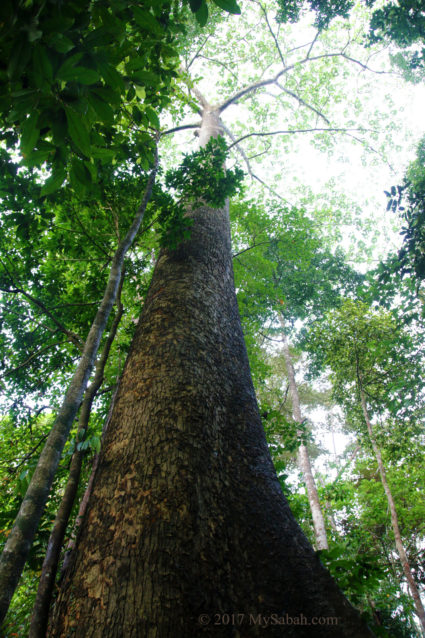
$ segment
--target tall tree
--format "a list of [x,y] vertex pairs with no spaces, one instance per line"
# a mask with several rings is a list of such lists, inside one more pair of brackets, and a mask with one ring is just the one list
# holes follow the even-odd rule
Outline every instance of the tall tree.
[[[42,146],[44,142],[49,141],[51,135],[60,139],[62,132],[63,143],[57,145],[63,149],[52,165],[53,173],[51,180],[44,191],[47,195],[51,188],[55,188],[60,185],[67,175],[68,166],[67,162],[71,162],[71,168],[69,174],[72,182],[75,176],[75,182],[81,182],[81,176],[85,174],[86,178],[89,172],[92,178],[93,175],[87,163],[87,160],[83,160],[83,164],[79,163],[81,153],[90,160],[91,156],[90,151],[92,144],[96,145],[98,156],[100,147],[100,156],[105,159],[105,146],[108,146],[109,136],[109,132],[105,134],[105,132],[101,125],[106,118],[110,117],[110,113],[106,117],[104,112],[100,119],[101,121],[98,127],[97,115],[92,115],[96,108],[91,106],[89,110],[90,116],[88,124],[94,123],[93,131],[89,130],[89,127],[85,125],[81,126],[77,115],[85,104],[81,105],[77,99],[77,105],[68,103],[69,101],[74,102],[74,98],[69,100],[67,95],[62,96],[65,100],[67,109],[62,107],[63,102],[56,100],[56,92],[52,103],[50,94],[48,97],[47,102],[43,102],[41,112],[35,112],[36,117],[27,118],[26,113],[22,118],[22,113],[18,113],[16,120],[20,126],[23,122],[25,131],[24,142],[24,151],[31,153],[31,148],[40,141],[41,148],[37,149],[44,152],[43,158],[47,157],[51,151],[51,147]],[[220,214],[218,211],[216,215],[217,219],[216,224],[210,209],[203,208],[197,209],[195,205],[199,203],[199,199],[195,199],[192,209],[187,211],[187,221],[192,216],[194,220],[194,227],[193,231],[195,238],[186,243],[182,244],[182,248],[177,248],[175,252],[169,251],[164,251],[158,263],[156,270],[158,274],[154,279],[151,288],[151,295],[148,299],[146,311],[148,318],[143,325],[147,327],[148,332],[152,329],[152,324],[159,320],[156,313],[155,318],[149,319],[150,308],[155,307],[155,312],[158,301],[157,297],[153,298],[152,294],[153,289],[161,302],[163,289],[161,286],[161,280],[170,276],[167,269],[167,264],[172,261],[175,265],[176,256],[180,255],[180,267],[189,269],[182,276],[182,289],[186,285],[188,298],[187,305],[192,311],[197,310],[188,302],[191,300],[195,303],[191,296],[197,285],[193,283],[197,273],[202,271],[200,267],[197,272],[193,267],[193,261],[199,257],[197,250],[203,250],[206,242],[204,234],[216,235],[216,243],[215,247],[211,249],[213,253],[221,243],[221,247],[224,251],[222,259],[217,259],[216,267],[214,271],[213,264],[208,259],[208,245],[205,251],[205,261],[202,263],[207,263],[207,271],[206,275],[215,272],[215,277],[211,282],[210,290],[218,304],[213,305],[213,312],[216,312],[220,318],[223,311],[222,322],[223,335],[229,334],[229,330],[225,331],[227,326],[232,325],[233,327],[230,331],[231,337],[235,339],[240,343],[240,332],[236,324],[230,323],[234,318],[234,302],[230,288],[226,288],[229,284],[231,271],[225,248],[228,243],[228,239],[226,226],[226,222],[224,218],[226,212],[223,208]],[[109,66],[102,69],[102,60],[100,60],[100,75],[96,73],[96,60],[92,61],[91,66],[86,58],[84,67],[76,66],[78,61],[83,57],[73,58],[72,62],[68,61],[71,68],[72,81],[79,78],[79,84],[86,84],[90,86],[98,81],[103,85],[99,88],[106,88],[103,86],[104,78],[110,74],[113,67],[121,69],[123,61],[131,74],[131,78],[135,78],[144,83],[144,88],[148,87],[150,91],[146,91],[146,95],[148,95],[152,105],[155,105],[160,99],[154,96],[162,95],[161,91],[168,87],[160,87],[150,74],[151,70],[146,68],[149,64],[150,57],[156,62],[159,58],[155,38],[152,39],[152,48],[149,52],[149,61],[144,53],[138,49],[133,51],[132,47],[138,39],[138,33],[131,32],[131,38],[128,34],[126,28],[122,31],[122,27],[128,17],[125,13],[121,16],[120,11],[124,11],[122,3],[118,3],[114,6],[121,18],[119,22],[120,34],[120,41],[123,45],[123,49],[119,49],[119,56],[113,60],[109,60]],[[271,77],[265,80],[257,80],[251,85],[239,90],[233,95],[218,106],[213,107],[203,98],[200,99],[200,107],[202,114],[202,122],[200,126],[200,135],[201,143],[205,144],[211,135],[215,135],[220,130],[225,130],[220,120],[219,116],[227,107],[236,102],[245,96],[263,87],[274,85],[279,86],[279,82],[283,75],[287,74],[295,65],[286,65],[281,54],[281,60],[283,69],[279,69],[277,73]],[[223,345],[223,351],[227,353],[228,357],[223,359],[223,370],[228,369],[229,374],[227,384],[219,398],[220,407],[223,401],[227,400],[228,405],[234,406],[241,394],[248,395],[252,395],[252,390],[249,386],[246,376],[241,378],[239,382],[235,380],[234,385],[232,380],[236,371],[234,365],[235,363],[230,348],[231,340],[230,335],[227,342],[227,350]],[[44,46],[39,49],[37,45],[36,63],[39,58],[42,62],[43,70],[41,80],[35,72],[34,77],[28,72],[28,78],[32,87],[31,82],[34,82],[36,87],[44,89],[47,81],[47,85],[53,76],[53,71],[55,71],[55,77],[62,91],[61,81],[67,83],[67,78],[64,74],[64,69],[60,66],[61,71],[56,77],[56,69],[52,68],[50,57]],[[95,51],[98,44],[98,37],[105,36],[105,30],[100,29],[101,34],[96,28],[92,29],[92,26],[105,26],[112,23],[111,16],[101,12],[99,15],[95,12],[96,22],[88,28],[90,38],[84,38],[84,51],[77,51],[77,56],[81,54],[89,57],[89,53],[90,47],[94,47]],[[62,120],[64,116],[68,126],[64,133],[63,127],[59,126],[59,135],[48,126],[44,129],[38,128],[42,123],[42,117],[44,114],[44,108],[52,108],[55,116]],[[199,320],[199,324],[192,324],[192,328],[198,335],[205,335],[208,343],[212,336],[217,334],[212,328],[210,315],[206,314],[204,318],[197,316],[198,313],[194,312],[193,316]],[[153,31],[157,31],[162,25],[162,21],[167,17],[162,14],[162,9],[158,12],[155,6],[149,6],[146,14],[135,21],[143,23],[143,19],[148,22],[150,16]],[[120,149],[120,136],[122,129],[129,120],[122,116],[121,110],[118,116],[114,120],[113,141],[116,145],[112,144],[114,150]],[[303,60],[297,60],[296,64],[308,64],[312,61],[320,59],[321,60],[327,56],[322,55],[314,56],[310,56],[314,42]],[[153,122],[155,127],[158,123],[154,113],[147,106],[138,116],[141,120],[144,115],[147,120]],[[187,366],[187,361],[182,357],[179,362],[177,379],[188,375]],[[223,302],[220,306],[217,288],[220,283],[220,263],[221,265],[221,270],[224,274],[225,278],[223,285]],[[108,55],[111,33],[106,29],[108,35],[107,42],[102,39],[100,43],[102,48],[101,54]],[[32,29],[29,30],[31,34],[31,38],[36,40],[40,37],[37,28],[38,22],[36,20],[31,22]],[[173,303],[170,301],[164,305],[162,311],[176,312],[173,304],[178,302],[174,299]],[[131,73],[134,71],[132,53],[136,54],[134,60],[139,64],[142,57],[142,70],[136,70],[136,74]],[[203,11],[206,5],[205,3],[191,3],[192,7],[196,12]],[[128,86],[117,81],[120,96],[124,95]],[[215,395],[210,387],[210,394],[203,397],[207,406],[210,404],[211,397]],[[70,156],[67,151],[67,140],[72,142],[72,152],[78,157]],[[168,67],[165,74],[167,82],[172,76],[173,70]],[[234,401],[230,402],[229,395],[225,393],[233,389],[235,393]],[[345,603],[341,600],[334,603],[343,610]],[[34,96],[32,92],[35,89],[31,88],[31,95],[24,94],[26,98],[30,98],[32,104]],[[216,201],[211,200],[208,193],[207,197],[204,193],[204,197],[214,205],[218,205]],[[132,353],[141,353],[146,352],[142,349],[138,350],[134,345]],[[179,323],[185,315],[183,311],[176,320],[179,327]],[[23,66],[27,65],[29,59],[25,51]],[[72,34],[73,38],[69,38],[72,46],[77,35],[73,32]],[[246,418],[247,412],[245,410],[241,415],[242,422]],[[273,134],[285,134],[289,131],[283,131],[274,131]],[[339,55],[343,55],[344,59],[348,56],[341,54],[331,53],[331,58]],[[326,131],[333,131],[337,130],[336,128],[327,126]],[[196,232],[199,232],[201,239],[197,244]],[[184,397],[184,391],[182,395],[182,388],[180,385],[178,395]],[[357,621],[352,617],[353,626],[353,631],[357,631],[354,626]],[[318,116],[318,110],[313,107],[311,110]],[[196,465],[195,461],[189,469],[193,471]],[[12,88],[27,91],[20,86],[15,87]],[[157,497],[156,504],[162,503],[162,500]],[[236,11],[235,7],[232,2],[228,4]],[[160,362],[155,359],[155,366],[159,366]],[[86,96],[88,103],[93,96]],[[195,338],[187,336],[184,332],[185,337],[189,340]],[[192,286],[189,290],[188,280],[191,281]],[[128,389],[122,389],[123,397]],[[222,378],[217,387],[225,382]],[[166,292],[171,294],[171,291],[165,286]],[[172,351],[172,345],[178,345],[173,343],[168,344]],[[251,455],[256,456],[253,449],[251,449]],[[225,461],[224,456],[219,456],[220,460]],[[16,78],[15,70],[13,70],[12,76]],[[216,225],[220,226],[220,219],[223,225],[219,229]],[[241,352],[243,358],[243,348],[240,344]],[[264,444],[260,453],[260,457],[264,450]],[[314,131],[318,128],[312,128],[307,131]],[[197,359],[194,363],[194,367],[197,368]],[[111,14],[113,18],[117,18],[118,15]],[[163,275],[162,266],[167,273]],[[161,342],[161,335],[158,335],[159,343]],[[165,57],[169,57],[162,48]],[[130,99],[126,93],[126,99],[131,100],[134,95]],[[250,507],[245,501],[244,507]],[[88,181],[95,181],[88,176]],[[160,76],[163,68],[158,70]],[[195,252],[195,255],[191,254],[192,248]],[[281,53],[278,44],[276,49]],[[166,387],[168,385],[163,382],[162,386]],[[147,370],[150,363],[146,362]],[[166,426],[166,419],[162,424]],[[175,473],[177,466],[173,466]],[[237,474],[238,470],[231,470]],[[126,48],[128,43],[131,49]],[[70,42],[64,44],[68,47]],[[272,481],[270,473],[268,478]],[[184,514],[184,507],[182,511],[182,517]],[[117,444],[112,442],[112,447]],[[96,138],[96,132],[100,135]],[[202,303],[202,295],[199,298]],[[204,297],[205,304],[204,309],[207,305]],[[146,336],[147,333],[140,330]],[[180,330],[176,329],[176,335]],[[127,368],[131,367],[129,362],[128,364]],[[170,410],[172,405],[170,398]],[[134,476],[130,470],[130,476]],[[226,473],[223,469],[223,477]],[[317,568],[319,574],[321,568]],[[347,612],[349,618],[351,612]],[[324,115],[319,113],[320,118]],[[96,46],[93,45],[93,37],[95,44]],[[189,175],[189,186],[190,180],[191,175]],[[183,339],[183,346],[186,340]],[[128,362],[132,361],[131,356]],[[338,595],[335,592],[336,600]],[[39,31],[43,35],[44,31]],[[90,73],[90,71],[95,71],[95,73]],[[193,128],[193,124],[188,126]],[[185,249],[189,255],[185,254]],[[187,423],[191,423],[190,418]],[[74,22],[70,23],[73,27]],[[108,159],[112,158],[109,154]],[[210,368],[213,372],[214,367]],[[271,29],[270,30],[273,36],[274,35]],[[209,219],[209,225],[206,223]],[[170,396],[173,391],[170,390]],[[281,522],[286,519],[282,518]],[[286,89],[282,89],[283,93]],[[306,108],[310,108],[307,104]],[[150,404],[150,400],[146,403]],[[326,580],[326,576],[322,577]],[[127,61],[130,57],[130,62]],[[185,195],[189,194],[186,191]],[[247,408],[248,411],[252,408]],[[312,604],[312,599],[309,604]],[[9,45],[11,41],[9,38]],[[65,52],[68,53],[70,49]],[[60,106],[56,103],[59,102]],[[257,444],[261,447],[260,443]],[[246,458],[248,458],[248,452]]]
[[[324,362],[331,367],[336,396],[345,403],[360,409],[366,429],[368,438],[376,460],[383,488],[387,498],[396,549],[415,607],[419,621],[425,631],[425,613],[418,586],[414,578],[401,535],[396,505],[388,479],[381,449],[377,441],[376,428],[372,424],[372,414],[383,414],[385,410],[396,411],[399,419],[411,409],[415,394],[415,374],[419,374],[420,364],[412,355],[412,345],[408,334],[397,328],[394,318],[387,312],[374,312],[364,304],[347,301],[343,307],[330,318],[325,330],[321,327],[316,333],[315,343],[324,356]],[[419,406],[414,404],[414,409],[418,410]],[[408,397],[403,401],[403,393]]]
[[[266,444],[251,379],[235,297],[227,202],[214,209],[195,200],[186,212],[193,221],[191,237],[173,250],[161,251],[134,341],[124,370],[95,480],[91,499],[73,561],[56,602],[50,635],[101,636],[128,635],[187,636],[204,633],[229,635],[228,624],[247,635],[256,635],[265,617],[275,613],[271,635],[281,635],[283,624],[288,635],[300,634],[299,623],[308,624],[304,634],[326,635],[367,636],[368,630],[322,568],[292,516],[282,494]],[[200,140],[203,145],[220,130],[220,109],[203,102]]]

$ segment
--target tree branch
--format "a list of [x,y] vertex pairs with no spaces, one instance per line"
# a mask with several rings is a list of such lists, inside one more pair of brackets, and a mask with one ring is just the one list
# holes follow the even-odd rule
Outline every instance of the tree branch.
[[242,147],[238,144],[237,143],[234,136],[230,130],[226,127],[220,119],[220,123],[222,128],[227,135],[229,136],[233,143],[232,146],[235,145],[239,153],[240,153],[246,164],[248,172],[248,173],[252,179],[253,177],[252,172],[249,160],[244,151]]
[[198,57],[200,53],[208,41],[211,36],[211,34],[208,34],[204,41],[200,46],[197,51],[194,55],[191,60],[186,66],[186,72],[188,72],[190,68],[190,67],[193,63]]
[[259,177],[255,174],[252,174],[252,177],[255,179],[271,192],[274,195],[279,199],[286,204],[288,204],[291,206],[295,206],[291,202],[283,197],[273,189],[265,182]]
[[264,7],[261,3],[262,2],[256,2],[260,7],[263,14],[269,31],[273,39],[281,61],[283,66],[286,67],[283,55],[281,50],[276,36],[273,31],[269,22],[267,13]]
[[247,138],[255,136],[259,137],[279,135],[283,134],[300,133],[323,132],[338,132],[347,133],[347,134],[351,131],[359,131],[364,132],[368,129],[356,128],[351,129],[335,128],[321,128],[317,128],[301,129],[283,130],[264,132],[255,132],[247,134],[243,136],[237,140],[228,147],[229,150],[234,146],[242,141]]
[[[379,74],[387,74],[390,72],[373,70],[366,65],[342,52],[336,53],[327,53],[305,58],[285,67],[273,77],[265,80],[259,80],[239,90],[222,103],[218,108],[221,114],[228,106],[237,102],[244,96],[255,91],[260,88],[273,84],[276,84],[280,77],[297,66],[323,59],[327,59],[337,57],[341,57],[351,62],[360,66],[365,70]],[[311,48],[307,55],[309,56]]]
[[51,312],[45,305],[44,303],[34,297],[23,289],[17,286],[12,275],[2,260],[0,260],[7,275],[14,287],[7,289],[2,288],[3,292],[14,294],[20,293],[35,305],[42,310],[44,314],[48,316],[55,324],[70,340],[81,352],[82,348],[82,339],[75,333],[67,329]]
[[256,243],[242,250],[237,253],[232,255],[232,258],[235,258],[242,254],[259,246],[271,244],[271,243],[276,240],[269,240],[257,243]]
[[330,121],[326,116],[313,106],[308,103],[302,98],[295,93],[288,89],[284,87],[278,82],[274,83],[284,92],[292,97],[298,101],[302,105],[309,109],[315,113],[320,117],[330,126]]
[[191,124],[181,125],[168,130],[163,132],[161,132],[161,137],[168,135],[181,130],[199,128],[201,125],[201,123],[197,123],[195,124]]

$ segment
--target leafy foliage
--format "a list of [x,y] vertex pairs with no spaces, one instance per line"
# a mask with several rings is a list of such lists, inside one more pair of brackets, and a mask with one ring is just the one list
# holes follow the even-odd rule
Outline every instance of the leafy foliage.
[[179,168],[168,171],[166,178],[166,185],[176,190],[180,198],[186,202],[203,202],[214,207],[219,207],[223,206],[227,198],[232,196],[241,191],[244,174],[242,170],[237,167],[233,170],[225,168],[225,162],[228,154],[226,143],[223,137],[219,135],[217,139],[211,138],[205,147],[190,154],[186,154]]
[[410,164],[404,183],[400,186],[392,187],[390,192],[386,192],[388,199],[387,209],[400,213],[404,224],[400,232],[403,237],[403,245],[396,256],[389,257],[381,273],[381,280],[385,281],[392,272],[398,271],[402,277],[406,275],[414,275],[419,285],[425,278],[425,137],[419,144],[415,161]]
[[307,4],[304,0],[278,0],[279,10],[276,18],[278,22],[296,22],[300,19],[302,12],[307,9],[316,13],[315,25],[320,29],[323,29],[327,27],[333,18],[338,16],[347,17],[354,3],[353,0],[308,0]]

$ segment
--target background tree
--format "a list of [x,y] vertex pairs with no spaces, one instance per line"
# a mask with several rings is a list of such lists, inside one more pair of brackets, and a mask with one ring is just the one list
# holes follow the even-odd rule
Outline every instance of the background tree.
[[[411,342],[407,333],[397,330],[395,320],[387,313],[372,312],[365,304],[346,302],[339,312],[330,317],[326,328],[316,332],[315,346],[323,352],[325,363],[331,367],[335,395],[353,411],[354,421],[358,418],[363,425],[363,437],[367,436],[378,466],[381,480],[388,502],[395,545],[415,606],[416,613],[423,627],[425,627],[424,609],[402,539],[396,505],[388,479],[387,472],[378,438],[375,434],[376,426],[372,425],[373,416],[378,415],[390,426],[395,422],[408,419],[412,425],[423,407],[418,402],[416,379],[420,372],[421,361],[413,356]],[[389,420],[388,413],[394,418]]]

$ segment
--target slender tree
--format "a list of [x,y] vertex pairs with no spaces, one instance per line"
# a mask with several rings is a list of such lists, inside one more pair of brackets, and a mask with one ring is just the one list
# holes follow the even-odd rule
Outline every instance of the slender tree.
[[[403,412],[420,409],[420,398],[414,396],[415,375],[419,374],[420,362],[410,355],[408,348],[413,349],[408,335],[396,327],[395,321],[388,312],[373,312],[364,304],[347,301],[342,308],[329,318],[328,324],[317,329],[313,340],[332,371],[335,395],[347,406],[360,408],[366,427],[367,434],[375,457],[384,491],[387,498],[396,549],[414,604],[418,619],[425,631],[425,614],[418,587],[413,575],[401,535],[396,505],[389,482],[381,450],[377,442],[370,415],[369,402],[376,413],[381,414],[386,408],[390,413],[398,410],[397,417],[402,418]],[[411,398],[403,400],[400,396],[411,394]]]
[[[306,486],[309,503],[313,520],[316,544],[318,550],[328,549],[328,545],[326,529],[324,518],[312,469],[310,458],[307,447],[304,443],[301,443],[297,451],[298,464],[303,476]],[[299,395],[295,375],[295,371],[290,350],[289,345],[285,332],[285,322],[283,316],[280,314],[282,346],[282,350],[287,370],[289,386],[292,401],[293,415],[296,422],[301,425],[303,420]]]

